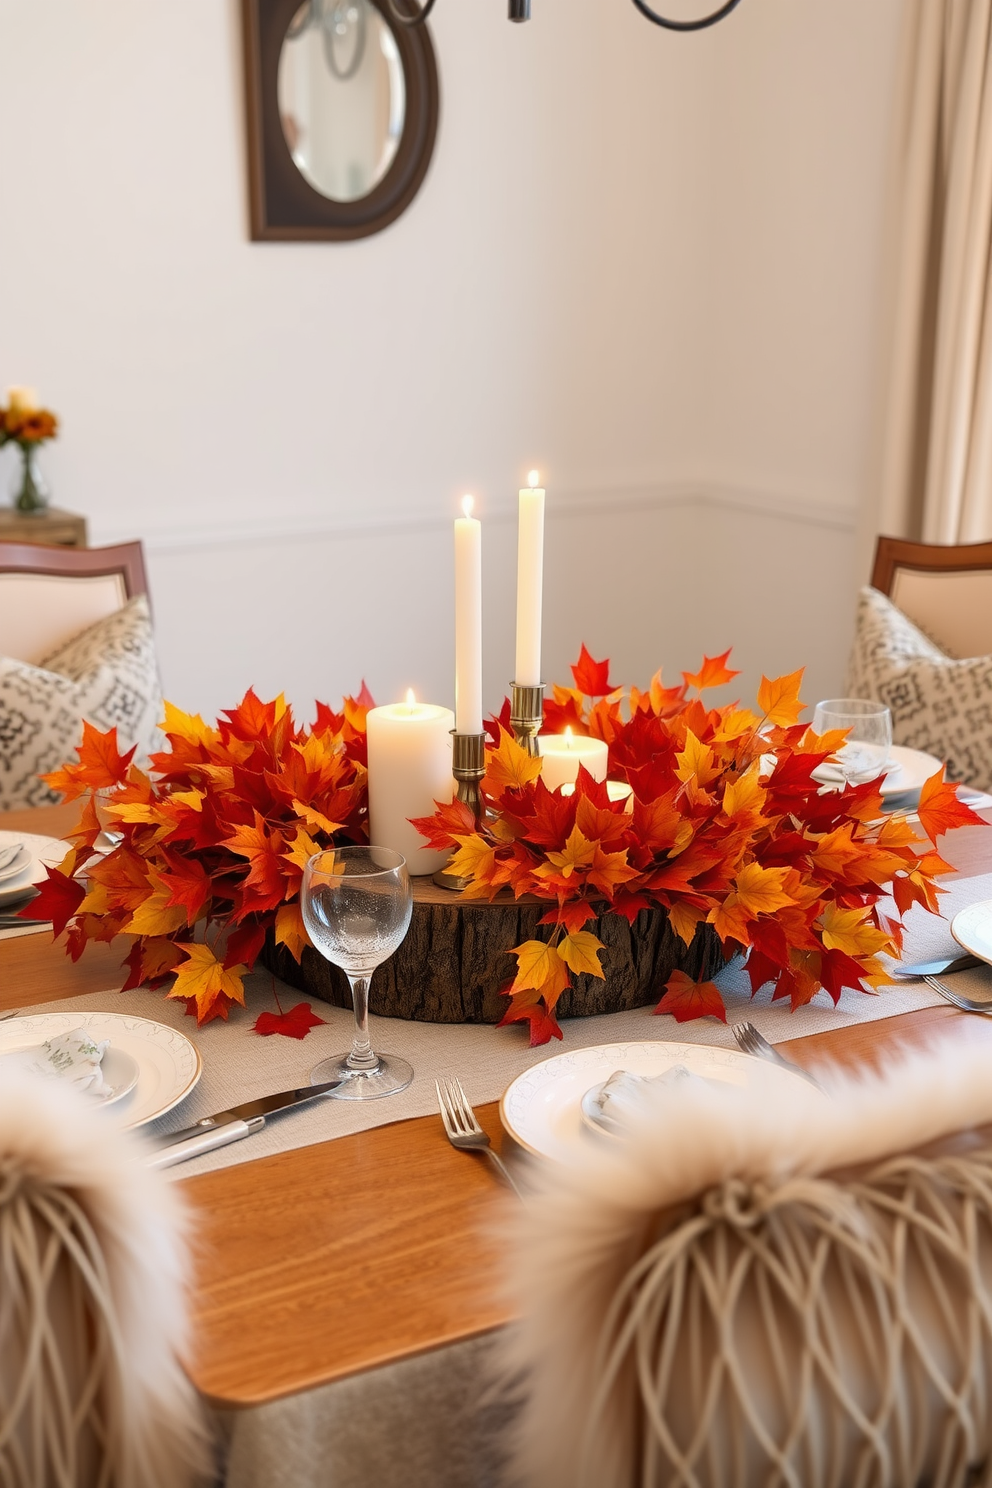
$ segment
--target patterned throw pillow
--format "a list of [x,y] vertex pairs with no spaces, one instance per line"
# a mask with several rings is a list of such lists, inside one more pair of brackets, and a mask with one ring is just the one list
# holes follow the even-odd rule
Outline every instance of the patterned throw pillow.
[[162,696],[147,598],[138,595],[122,608],[66,642],[36,666],[10,658],[0,658],[0,810],[54,803],[60,798],[37,778],[73,758],[84,718],[103,731],[115,725],[121,753],[136,745],[136,763],[144,763],[149,753],[163,746],[158,724],[163,714]]
[[894,743],[933,753],[947,763],[947,778],[992,791],[992,656],[958,660],[950,658],[881,593],[867,586],[860,593],[854,646],[848,675],[847,696],[878,699],[888,705],[892,714]]

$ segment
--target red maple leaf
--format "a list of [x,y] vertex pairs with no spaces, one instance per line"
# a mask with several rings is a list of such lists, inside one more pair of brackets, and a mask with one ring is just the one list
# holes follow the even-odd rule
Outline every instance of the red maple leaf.
[[609,680],[609,659],[598,663],[593,659],[583,642],[578,663],[571,667],[576,686],[584,695],[592,698],[604,696],[614,690]]
[[50,919],[53,924],[53,932],[55,939],[63,932],[69,920],[73,918],[86,895],[86,891],[83,886],[54,868],[46,867],[47,880],[40,887],[37,896],[18,912],[18,917],[30,919]]
[[457,836],[471,835],[476,829],[476,821],[473,813],[467,805],[456,798],[449,802],[435,802],[436,811],[433,816],[409,819],[421,836],[427,839],[429,846],[439,851],[453,847]]
[[265,942],[266,931],[271,922],[271,915],[260,921],[249,917],[242,921],[230,934],[227,939],[223,961],[225,969],[241,964],[245,965],[250,972]]
[[654,1011],[656,1014],[671,1013],[679,1023],[710,1015],[726,1023],[726,1013],[721,993],[712,982],[695,983],[684,971],[675,970],[666,984],[667,990]]
[[530,1027],[530,1047],[536,1047],[546,1044],[552,1037],[562,1040],[563,1034],[552,1013],[549,1013],[543,1003],[521,1003],[514,1000],[496,1027],[503,1027],[518,1022],[527,1022]]
[[287,1012],[274,1013],[267,1011],[260,1014],[253,1025],[252,1030],[264,1036],[279,1034],[297,1039],[303,1039],[312,1028],[327,1022],[315,1014],[308,1003],[300,1002]]

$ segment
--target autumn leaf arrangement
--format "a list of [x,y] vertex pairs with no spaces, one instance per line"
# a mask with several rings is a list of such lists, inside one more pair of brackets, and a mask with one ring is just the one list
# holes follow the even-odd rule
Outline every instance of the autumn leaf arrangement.
[[[801,672],[760,683],[756,711],[738,706],[707,707],[703,694],[734,679],[726,652],[667,688],[658,673],[646,691],[614,689],[607,662],[595,662],[583,646],[572,687],[555,687],[545,707],[545,731],[594,735],[608,743],[611,777],[632,787],[629,801],[616,801],[582,769],[571,794],[544,786],[539,763],[516,743],[509,725],[509,702],[489,725],[481,820],[455,800],[415,823],[432,846],[453,852],[452,869],[469,880],[468,899],[531,895],[546,903],[542,935],[510,949],[517,960],[502,1024],[525,1023],[533,1045],[561,1036],[554,1007],[576,975],[606,976],[605,947],[588,926],[608,913],[635,923],[640,914],[663,911],[686,946],[697,936],[716,936],[725,958],[745,951],[753,991],[772,981],[775,996],[801,1007],[822,988],[837,1002],[844,987],[871,992],[886,980],[880,956],[901,945],[902,917],[913,903],[938,913],[938,878],[951,870],[935,849],[941,833],[979,819],[938,772],[924,787],[917,812],[923,836],[903,814],[884,815],[877,782],[822,793],[813,773],[841,745],[843,733],[817,735],[799,721]],[[50,918],[74,960],[90,940],[130,939],[125,987],[164,986],[202,1023],[228,1016],[269,935],[298,961],[307,943],[298,898],[307,857],[326,847],[367,840],[366,716],[372,701],[365,687],[337,713],[320,703],[312,728],[299,728],[282,698],[263,704],[252,691],[213,726],[166,704],[166,750],[152,757],[148,775],[117,750],[116,733],[85,727],[78,760],[43,778],[84,810],[65,861],[49,873],[30,914]],[[719,989],[675,971],[657,1007],[679,1019],[726,1014]],[[317,1018],[304,1005],[258,1018],[256,1030],[302,1036]],[[101,854],[99,806],[121,833],[114,850]],[[879,907],[891,894],[893,915]]]
[[[115,728],[104,734],[86,724],[77,760],[44,778],[68,800],[83,799],[82,817],[65,861],[49,872],[31,916],[52,917],[56,937],[67,930],[67,952],[76,960],[88,941],[130,937],[124,990],[144,984],[158,988],[175,978],[167,996],[183,1001],[200,1024],[227,1016],[232,1004],[244,1004],[244,976],[255,964],[268,933],[298,960],[306,940],[298,898],[306,859],[324,847],[367,840],[366,714],[373,701],[364,688],[358,699],[346,698],[339,714],[319,704],[313,729],[299,729],[282,698],[262,704],[252,691],[214,727],[167,704],[163,726],[169,748],[151,758],[151,775],[118,753]],[[304,1004],[258,1017],[256,1031],[302,1037],[319,1019]],[[96,850],[102,827],[97,805],[121,833],[120,844],[106,855]]]
[[[924,784],[917,812],[923,836],[902,812],[885,815],[877,781],[822,792],[814,773],[844,741],[843,730],[819,736],[799,721],[801,672],[760,683],[756,711],[736,705],[707,708],[703,694],[734,679],[726,652],[667,688],[658,672],[647,691],[613,689],[608,662],[595,662],[583,646],[571,688],[555,687],[545,710],[544,730],[595,736],[609,745],[610,776],[632,786],[631,802],[611,801],[607,788],[581,769],[573,793],[547,790],[538,761],[518,746],[509,728],[509,706],[492,726],[482,789],[486,812],[478,823],[457,800],[416,824],[434,847],[454,849],[451,871],[468,878],[467,898],[492,898],[507,891],[547,901],[546,934],[513,948],[518,972],[505,989],[510,1001],[502,1023],[527,1023],[532,1045],[562,1037],[554,1007],[577,973],[604,978],[603,944],[587,926],[606,912],[635,923],[641,913],[663,910],[687,947],[698,935],[716,935],[726,959],[745,951],[752,994],[770,981],[774,997],[802,1007],[822,988],[837,1002],[844,987],[869,992],[888,981],[879,956],[901,948],[902,917],[914,902],[937,914],[940,875],[952,871],[935,849],[940,834],[967,823],[982,823],[939,773]],[[656,1009],[683,1021],[707,1014],[726,1020],[718,986],[674,972]],[[891,895],[896,913],[884,914],[879,903]]]

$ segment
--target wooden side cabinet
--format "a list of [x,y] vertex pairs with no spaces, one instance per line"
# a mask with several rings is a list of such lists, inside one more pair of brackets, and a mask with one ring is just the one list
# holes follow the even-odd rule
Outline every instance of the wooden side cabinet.
[[47,545],[85,548],[87,544],[86,519],[82,516],[51,507],[47,507],[36,513],[25,513],[12,508],[0,508],[0,542],[23,542]]

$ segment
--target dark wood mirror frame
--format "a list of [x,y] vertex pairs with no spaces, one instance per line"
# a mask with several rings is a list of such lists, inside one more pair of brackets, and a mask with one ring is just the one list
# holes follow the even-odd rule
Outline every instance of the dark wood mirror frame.
[[396,219],[412,201],[424,179],[433,151],[438,119],[439,93],[436,61],[427,26],[405,27],[391,23],[385,0],[368,0],[383,14],[396,41],[404,70],[406,90],[406,119],[399,147],[388,172],[367,196],[348,202],[329,200],[308,183],[292,159],[280,122],[277,93],[279,59],[286,32],[302,0],[242,0],[247,116],[251,235],[253,240],[349,240],[377,233]]

